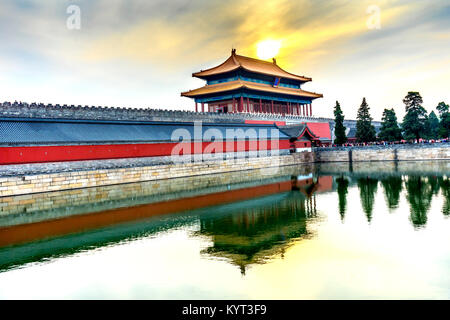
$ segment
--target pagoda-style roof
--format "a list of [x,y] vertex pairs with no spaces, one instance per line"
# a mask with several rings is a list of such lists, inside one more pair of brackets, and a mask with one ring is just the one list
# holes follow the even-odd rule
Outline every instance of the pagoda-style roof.
[[234,81],[226,82],[210,85],[206,85],[203,87],[185,92],[181,93],[182,96],[188,97],[192,97],[223,92],[235,90],[243,88],[271,93],[283,94],[288,95],[298,96],[312,98],[320,98],[324,95],[298,89],[285,87],[276,87],[266,84],[259,83],[241,80],[236,80]]
[[308,126],[308,124],[302,123],[303,124],[299,124],[284,126],[278,126],[279,130],[292,138],[296,138],[300,139],[302,137],[306,134],[308,134],[311,139],[316,140],[320,140],[320,137],[314,134],[314,133]]
[[210,76],[221,74],[229,72],[234,71],[240,68],[250,72],[253,72],[266,75],[282,78],[295,80],[305,82],[311,81],[312,79],[307,77],[296,75],[288,72],[279,67],[276,63],[275,59],[271,62],[256,59],[239,55],[237,55],[234,48],[230,57],[226,61],[219,65],[215,67],[195,73],[192,73],[194,77],[202,78],[206,78]]

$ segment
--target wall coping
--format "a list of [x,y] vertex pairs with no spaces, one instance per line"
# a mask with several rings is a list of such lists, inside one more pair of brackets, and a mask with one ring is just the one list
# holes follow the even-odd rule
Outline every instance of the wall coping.
[[450,142],[443,142],[439,143],[435,143],[405,144],[381,145],[361,146],[336,147],[314,147],[314,151],[320,152],[325,151],[339,151],[362,150],[380,150],[393,149],[391,150],[398,149],[417,149],[440,148],[450,148]]

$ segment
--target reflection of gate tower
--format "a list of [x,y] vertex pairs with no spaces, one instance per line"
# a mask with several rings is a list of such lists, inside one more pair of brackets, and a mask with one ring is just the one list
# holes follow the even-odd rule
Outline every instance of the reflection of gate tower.
[[[224,113],[256,113],[284,115],[312,116],[312,100],[322,97],[322,95],[300,89],[303,84],[313,79],[289,73],[278,66],[274,58],[272,63],[235,54],[237,50],[233,49],[230,57],[223,63],[215,67],[195,73],[192,76],[208,81],[204,87],[181,93],[181,95],[195,99],[196,111],[198,111],[198,103],[201,103],[201,111]],[[205,111],[205,104],[209,105]]]
[[200,234],[212,237],[213,245],[204,251],[209,254],[230,259],[232,263],[240,267],[244,275],[247,264],[262,263],[266,260],[279,254],[283,254],[292,239],[303,237],[308,234],[307,227],[307,218],[311,214],[307,214],[308,200],[301,192],[290,192],[272,196],[265,202],[255,206],[237,209],[225,216],[217,217],[212,216],[200,217]]

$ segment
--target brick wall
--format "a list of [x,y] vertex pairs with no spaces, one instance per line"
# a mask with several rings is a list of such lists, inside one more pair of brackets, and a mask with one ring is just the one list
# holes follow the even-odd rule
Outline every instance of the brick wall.
[[311,163],[315,161],[314,154],[307,152],[283,156],[277,156],[253,158],[223,160],[217,161],[185,163],[177,164],[167,164],[137,167],[87,170],[80,170],[72,172],[66,172],[46,173],[0,177],[0,197],[54,191],[69,190],[83,188],[156,180],[212,174],[245,170],[251,170],[272,168],[275,170],[279,167],[293,165],[303,163]]

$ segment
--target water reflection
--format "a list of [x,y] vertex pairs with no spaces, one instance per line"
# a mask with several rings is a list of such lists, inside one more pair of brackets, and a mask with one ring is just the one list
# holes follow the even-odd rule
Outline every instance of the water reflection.
[[439,185],[442,191],[442,192],[444,199],[444,204],[442,209],[442,213],[446,216],[450,216],[450,180],[449,178],[439,177]]
[[307,198],[301,192],[289,192],[281,198],[271,202],[259,205],[255,203],[249,208],[230,210],[226,216],[220,217],[211,216],[205,217],[200,216],[200,229],[198,234],[209,236],[213,244],[202,252],[217,257],[224,257],[239,267],[243,275],[248,265],[264,262],[274,256],[278,255],[282,256],[292,240],[308,235],[307,224],[307,219],[316,216],[317,212],[314,206],[315,196]]
[[341,176],[337,178],[336,177],[337,190],[339,202],[338,208],[339,206],[339,213],[342,221],[344,221],[346,209],[347,207],[347,197],[348,191],[349,181],[346,177]]
[[[419,173],[402,171],[398,165],[384,172],[378,169],[362,170],[356,164],[350,173],[347,166],[342,172],[337,165],[328,170],[305,168],[282,168],[278,174],[262,179],[257,175],[237,174],[164,181],[54,193],[50,195],[37,195],[33,198],[11,197],[1,199],[0,238],[0,272],[29,263],[73,254],[77,252],[115,245],[120,242],[151,237],[160,232],[195,226],[196,230],[191,236],[204,239],[208,242],[201,252],[203,257],[224,260],[238,267],[244,275],[252,265],[261,264],[280,257],[296,242],[317,234],[311,226],[324,217],[338,216],[342,227],[348,220],[348,214],[365,215],[364,224],[372,223],[379,211],[396,211],[403,206],[412,226],[418,230],[426,227],[433,199],[442,199],[442,215],[450,216],[450,181],[445,172]],[[358,198],[349,198],[349,194],[359,194],[361,209],[357,208]],[[378,194],[386,200],[376,202]],[[327,204],[331,209],[317,210]],[[47,204],[48,199],[54,199],[52,204]],[[327,193],[330,197],[322,197],[322,193]]]
[[389,209],[394,209],[398,208],[400,197],[401,192],[403,187],[402,184],[403,184],[402,177],[400,176],[391,176],[381,180],[381,183],[385,192],[385,196],[387,203]]
[[360,198],[363,210],[366,215],[368,222],[370,223],[372,219],[373,210],[375,197],[375,192],[376,194],[378,184],[378,180],[368,177],[364,177],[366,178],[361,178],[357,180],[357,184],[360,191]]
[[435,186],[437,185],[432,182],[433,180],[426,177],[416,176],[409,176],[405,183],[406,188],[407,192],[407,198],[410,205],[410,209],[411,215],[410,217],[411,221],[415,227],[421,227],[426,225],[427,221],[427,214],[429,209],[430,209],[432,197],[435,192]]

